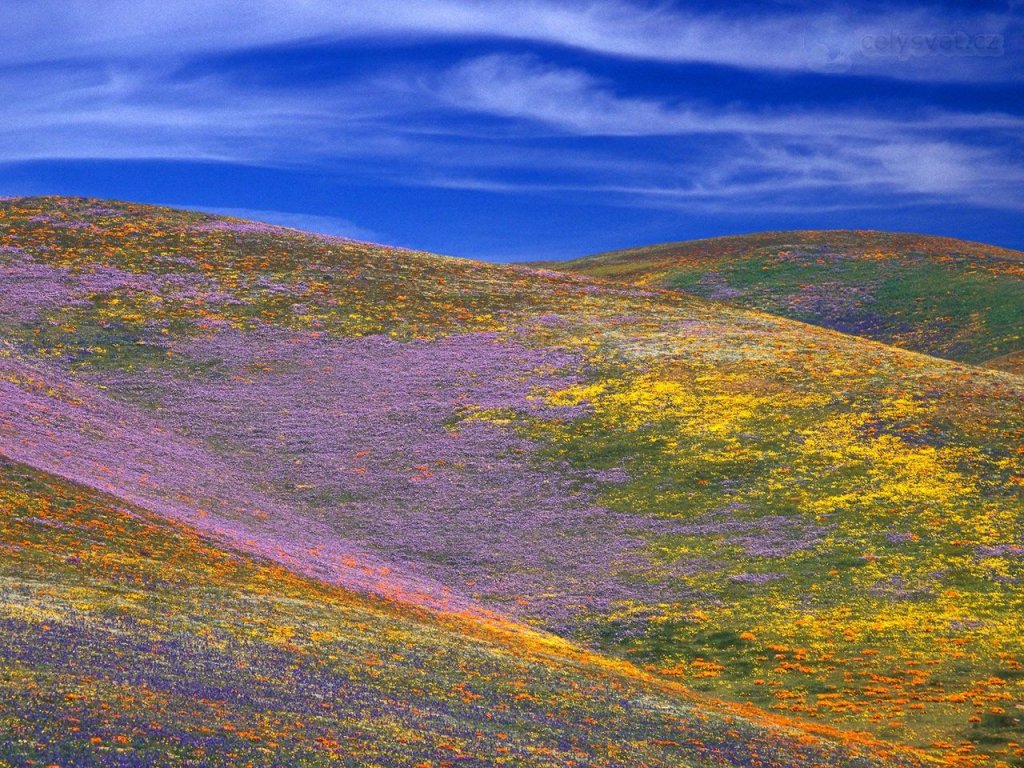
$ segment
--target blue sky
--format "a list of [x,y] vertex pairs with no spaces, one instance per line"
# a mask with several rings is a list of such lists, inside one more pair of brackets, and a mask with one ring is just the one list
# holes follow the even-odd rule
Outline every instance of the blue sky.
[[1024,3],[682,3],[646,1],[478,0],[250,0],[5,0],[0,35],[0,194],[75,194],[193,207],[450,254],[496,260],[559,258],[654,242],[769,229],[856,227],[946,234],[1024,249]]

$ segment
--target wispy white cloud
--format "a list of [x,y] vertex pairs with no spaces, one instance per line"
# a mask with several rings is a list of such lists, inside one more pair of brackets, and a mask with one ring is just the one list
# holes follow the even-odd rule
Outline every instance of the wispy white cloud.
[[[721,109],[619,95],[610,86],[580,70],[555,67],[524,56],[490,55],[463,63],[437,80],[438,97],[454,107],[542,125],[563,134],[587,137],[709,137],[727,140],[695,161],[692,152],[681,151],[676,168],[661,167],[661,181],[637,183],[648,174],[635,173],[631,182],[593,185],[591,192],[696,203],[728,200],[734,205],[757,205],[791,195],[841,190],[860,197],[857,205],[879,204],[896,196],[932,201],[939,198],[1016,210],[1024,208],[1021,116],[995,112],[975,113],[940,111],[877,114],[863,108],[756,110],[729,107]],[[509,192],[524,186],[508,179],[489,180],[474,174],[448,176],[443,183],[464,188]],[[546,184],[546,192],[581,192],[580,184]],[[828,200],[811,198],[804,205],[832,205]]]
[[[863,110],[712,108],[693,104],[626,95],[584,71],[545,64],[536,58],[495,54],[471,59],[441,73],[404,72],[315,87],[284,89],[241,85],[224,75],[184,78],[127,65],[81,68],[70,74],[59,68],[23,71],[0,81],[0,97],[8,107],[0,131],[6,162],[48,159],[156,159],[224,162],[294,169],[375,166],[392,183],[505,192],[591,194],[610,202],[665,204],[761,206],[803,196],[808,206],[835,204],[819,193],[845,191],[864,206],[899,196],[930,200],[938,198],[1017,210],[1022,206],[1021,117],[999,113],[876,114]],[[537,141],[551,135],[589,139],[605,136],[669,142],[651,157],[614,146],[566,151],[538,146]],[[482,131],[468,118],[477,114],[501,120],[504,132]],[[976,145],[968,140],[979,135],[989,141]]]
[[426,185],[503,194],[529,193],[561,197],[598,198],[608,204],[712,213],[809,213],[829,211],[956,203],[1012,211],[1024,211],[1024,169],[1005,153],[941,140],[842,140],[811,136],[799,138],[735,137],[713,152],[682,152],[676,163],[665,163],[655,175],[646,163],[631,173],[588,179],[519,181],[473,173],[440,175],[420,179]]
[[[577,67],[555,66],[538,57],[495,53],[479,56],[439,72],[385,59],[380,71],[355,79],[273,86],[223,70],[217,75],[185,74],[210,70],[188,66],[204,56],[276,45],[356,40],[479,38],[541,42],[627,58],[718,64],[779,72],[821,71],[831,75],[870,74],[943,81],[970,77],[995,80],[1019,77],[1019,51],[1005,50],[1002,56],[863,50],[867,36],[962,29],[1002,35],[1014,25],[1009,16],[973,15],[940,19],[927,10],[872,15],[831,9],[734,17],[639,5],[640,0],[571,3],[554,0],[514,0],[500,4],[461,0],[350,2],[253,0],[241,14],[233,1],[108,0],[99,14],[94,4],[76,0],[14,0],[4,5],[0,37],[1,163],[56,159],[151,159],[220,162],[325,172],[359,170],[393,184],[469,189],[481,192],[571,195],[617,204],[714,209],[827,209],[935,201],[1024,210],[1024,118],[994,110],[876,112],[867,107],[781,107],[770,102],[716,106],[688,99],[639,95]],[[361,238],[375,236],[343,220],[310,219],[273,211],[241,211],[237,215]]]
[[308,166],[311,162],[401,151],[399,136],[380,134],[381,123],[406,111],[400,102],[381,98],[372,83],[350,83],[312,89],[252,87],[219,75],[184,77],[136,66],[104,64],[68,70],[61,67],[19,69],[0,79],[0,100],[5,106],[0,132],[3,151],[0,161],[9,162],[54,159],[156,159],[248,163],[270,166]]
[[0,42],[5,60],[13,62],[51,61],[74,57],[186,57],[269,46],[373,38],[484,38],[514,40],[578,48],[601,54],[658,61],[710,63],[757,70],[810,71],[832,74],[858,73],[920,80],[1018,79],[1020,53],[1005,46],[1005,38],[1019,28],[1012,13],[937,12],[925,6],[895,11],[854,11],[839,5],[801,11],[746,13],[741,17],[724,13],[685,11],[642,0],[509,0],[500,4],[481,0],[434,0],[425,3],[402,0],[311,0],[283,3],[273,0],[251,0],[241,7],[235,0],[105,0],[100,13],[92,0],[11,0],[5,4]]
[[530,119],[578,135],[629,136],[726,133],[800,135],[815,133],[836,136],[876,135],[895,129],[911,130],[990,129],[1024,130],[1024,118],[1000,113],[969,114],[937,113],[899,118],[840,110],[827,111],[791,108],[787,110],[694,107],[685,103],[667,103],[656,99],[618,96],[613,89],[582,70],[547,65],[532,56],[492,54],[467,61],[444,74],[436,85],[439,98],[458,108],[512,118]]
[[360,241],[378,242],[384,239],[378,232],[361,226],[341,217],[271,210],[228,207],[213,207],[201,205],[177,204],[171,207],[176,207],[203,211],[214,214],[254,221],[264,222],[320,234],[334,235]]
[[856,207],[891,206],[895,200],[903,204],[928,204],[956,202],[1015,211],[1024,210],[1024,168],[1008,161],[1012,158],[991,149],[955,143],[947,140],[895,136],[888,140],[843,141],[828,137],[809,137],[797,141],[777,142],[758,140],[746,142],[745,151],[723,156],[702,175],[706,182],[679,196],[679,203],[685,203],[687,194],[693,199],[710,205],[720,204],[746,208],[762,204],[791,208],[801,205],[807,210],[837,206]]

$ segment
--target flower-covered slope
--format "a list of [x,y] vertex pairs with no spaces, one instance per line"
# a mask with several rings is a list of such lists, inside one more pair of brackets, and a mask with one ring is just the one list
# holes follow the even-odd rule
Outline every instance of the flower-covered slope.
[[671,243],[600,254],[554,265],[558,269],[679,290],[749,308],[759,309],[949,359],[980,364],[1024,351],[1024,252],[944,237],[872,231],[827,230],[817,231],[772,232]]
[[836,742],[703,709],[638,677],[561,653],[557,643],[528,634],[511,637],[487,626],[437,619],[333,589],[237,551],[215,547],[191,531],[106,496],[0,459],[0,730],[0,766],[323,766],[570,765],[615,766],[756,766],[832,765],[859,768],[921,765],[912,755],[883,757],[876,746]]
[[914,745],[951,764],[1020,764],[1024,672],[1023,382],[1014,375],[951,363],[784,319],[680,294],[562,274],[449,259],[186,212],[98,201],[35,197],[0,204],[0,454],[192,526],[217,541],[330,584],[480,621],[523,622],[644,667],[648,673],[709,695],[822,727],[867,731],[894,743]]

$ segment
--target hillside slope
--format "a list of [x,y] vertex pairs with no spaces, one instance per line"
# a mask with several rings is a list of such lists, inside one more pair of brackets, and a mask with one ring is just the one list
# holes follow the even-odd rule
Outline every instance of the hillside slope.
[[678,290],[765,311],[941,357],[978,364],[1024,350],[1024,252],[943,237],[871,231],[825,230],[817,231],[772,232],[671,243],[606,253],[551,265],[557,269]]
[[889,741],[921,747],[954,765],[1020,761],[1024,652],[1021,581],[1024,576],[1024,382],[1012,375],[948,362],[760,313],[676,294],[551,272],[449,259],[189,212],[79,199],[27,198],[0,203],[0,454],[197,528],[213,540],[330,584],[477,621],[523,621],[707,694],[816,724],[871,732]]
[[886,759],[851,741],[838,746],[794,732],[694,708],[689,702],[613,670],[558,654],[560,648],[541,637],[515,636],[514,641],[485,626],[457,620],[444,622],[303,579],[280,567],[211,545],[188,529],[25,467],[0,460],[0,580],[0,764],[12,766],[319,766],[345,764],[393,766],[460,765],[727,766],[766,765],[917,766],[910,756]]

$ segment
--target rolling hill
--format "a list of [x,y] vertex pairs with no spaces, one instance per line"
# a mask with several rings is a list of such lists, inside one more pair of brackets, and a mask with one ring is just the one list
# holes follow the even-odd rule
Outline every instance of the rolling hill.
[[[907,746],[949,765],[1021,764],[1024,647],[1023,384],[1018,376],[936,358],[704,298],[538,269],[489,265],[185,211],[75,198],[19,198],[0,201],[0,453],[5,458],[7,563],[3,729],[20,734],[8,759],[16,764],[33,748],[40,764],[117,764],[148,750],[208,745],[236,762],[325,764],[315,746],[322,737],[358,764],[501,764],[843,765],[845,760],[915,761]],[[100,720],[121,721],[139,704],[62,695],[125,685],[141,674],[147,712],[119,748],[108,729],[83,740]],[[206,734],[181,697],[225,713]],[[349,684],[359,687],[344,712],[313,718],[311,701],[339,705]],[[416,741],[419,716],[433,724],[426,742]],[[211,687],[202,697],[186,688],[198,677]],[[386,721],[387,739],[363,744]],[[48,747],[31,743],[45,723]]]
[[649,681],[590,659],[545,637],[452,617],[444,621],[399,605],[370,600],[296,575],[282,567],[213,545],[188,529],[94,491],[6,461],[0,463],[0,541],[4,587],[0,604],[0,763],[13,766],[458,765],[812,765],[918,765],[912,756],[883,758],[877,746],[848,741],[838,744],[702,707]]
[[1024,343],[1024,252],[943,237],[873,231],[825,230],[817,231],[772,232],[671,243],[605,253],[550,265],[572,272],[678,290],[744,307],[754,308],[949,359],[1019,371]]

